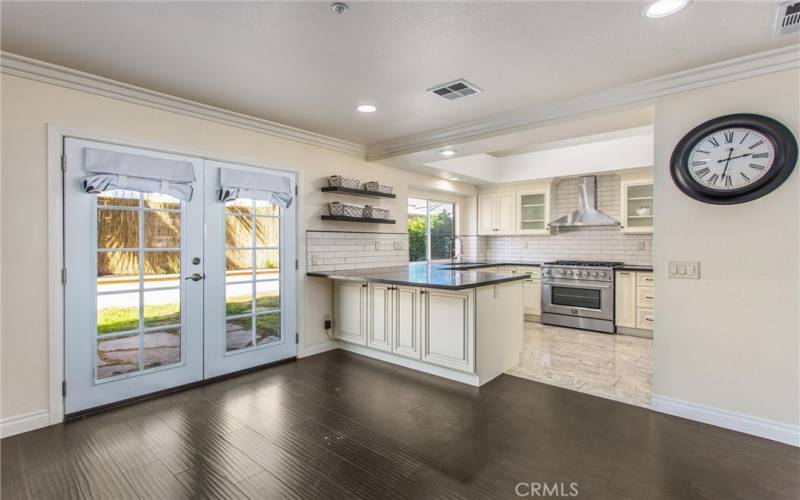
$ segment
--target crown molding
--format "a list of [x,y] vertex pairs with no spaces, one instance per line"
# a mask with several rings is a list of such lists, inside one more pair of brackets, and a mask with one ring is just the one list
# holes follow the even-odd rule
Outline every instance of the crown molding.
[[700,88],[771,73],[800,66],[800,45],[792,45],[683,71],[592,93],[570,100],[532,107],[433,131],[412,135],[375,144],[368,148],[367,161],[375,161],[395,157],[515,132],[548,121],[596,111],[648,101],[660,97]]
[[150,90],[46,62],[6,52],[0,52],[0,72],[10,75],[94,94],[218,123],[258,132],[282,139],[286,139],[364,158],[366,154],[366,147],[362,145],[270,121]]

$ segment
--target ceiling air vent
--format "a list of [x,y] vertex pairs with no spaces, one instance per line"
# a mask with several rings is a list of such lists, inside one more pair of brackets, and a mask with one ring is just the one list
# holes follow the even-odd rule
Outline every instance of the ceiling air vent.
[[454,100],[482,92],[481,89],[463,79],[436,86],[427,90],[447,100]]
[[789,2],[778,5],[778,12],[774,29],[774,37],[800,32],[800,2]]

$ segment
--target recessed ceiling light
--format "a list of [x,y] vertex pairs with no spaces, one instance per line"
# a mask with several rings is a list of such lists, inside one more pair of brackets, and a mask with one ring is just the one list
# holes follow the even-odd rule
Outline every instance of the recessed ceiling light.
[[452,181],[458,181],[460,180],[459,177],[451,176],[446,178],[449,180]]
[[448,157],[455,155],[457,151],[455,149],[450,148],[439,151],[440,155]]
[[330,5],[331,10],[337,14],[341,15],[345,13],[349,10],[349,5],[343,2],[335,2]]
[[657,0],[648,6],[643,13],[646,17],[655,18],[665,17],[676,13],[685,8],[689,4],[691,0]]
[[376,111],[377,107],[373,105],[369,104],[362,104],[357,106],[356,110],[362,113],[372,113]]

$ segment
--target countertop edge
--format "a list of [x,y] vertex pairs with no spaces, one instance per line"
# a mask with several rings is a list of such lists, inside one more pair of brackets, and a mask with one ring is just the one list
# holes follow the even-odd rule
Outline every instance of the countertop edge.
[[527,278],[526,274],[518,275],[508,275],[501,278],[497,278],[477,283],[472,283],[460,286],[412,282],[400,280],[355,276],[331,275],[313,272],[307,272],[305,276],[324,278],[341,281],[346,281],[368,283],[376,283],[397,285],[421,288],[431,288],[449,290],[461,290],[493,285],[509,282],[523,280]]
[[615,271],[630,271],[649,272],[653,272],[653,266],[635,265],[623,265],[614,268]]

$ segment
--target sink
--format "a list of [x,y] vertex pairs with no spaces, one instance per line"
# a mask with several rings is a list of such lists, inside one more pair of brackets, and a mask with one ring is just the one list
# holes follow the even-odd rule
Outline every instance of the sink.
[[456,270],[477,265],[482,265],[487,263],[483,262],[480,262],[474,261],[476,262],[464,262],[447,264],[442,266],[445,269],[451,269]]

